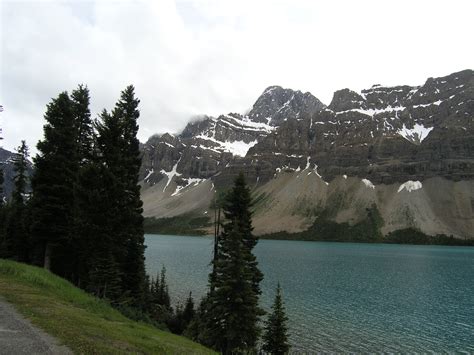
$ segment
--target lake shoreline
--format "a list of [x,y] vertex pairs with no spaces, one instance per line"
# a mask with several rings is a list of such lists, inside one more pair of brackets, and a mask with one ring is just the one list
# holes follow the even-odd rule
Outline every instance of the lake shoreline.
[[[433,243],[427,243],[419,242],[421,243],[407,242],[379,241],[374,242],[370,241],[362,241],[340,240],[309,239],[299,238],[291,238],[293,237],[283,238],[275,237],[271,234],[266,234],[262,235],[257,235],[258,238],[262,240],[272,240],[295,241],[320,242],[348,243],[367,244],[387,244],[398,245],[439,246],[453,246],[474,247],[474,240],[453,239],[453,244]],[[211,238],[214,236],[210,234],[194,234],[190,233],[182,234],[177,234],[165,233],[157,231],[145,231],[145,234],[149,235],[164,236],[182,237],[205,238]],[[284,232],[286,234],[290,234],[285,232]]]

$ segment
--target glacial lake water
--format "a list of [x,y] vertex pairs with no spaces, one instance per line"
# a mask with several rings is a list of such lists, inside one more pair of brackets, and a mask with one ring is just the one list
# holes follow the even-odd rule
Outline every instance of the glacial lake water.
[[[369,352],[414,353],[438,352],[474,353],[474,247],[423,246],[260,240],[255,250],[261,269],[265,277],[262,283],[261,305],[267,311],[272,303],[277,282],[281,282],[289,323],[292,351],[321,352],[350,352],[365,353]],[[146,257],[147,271],[154,276],[165,264],[173,302],[184,301],[190,290],[197,299],[206,292],[207,280],[212,252],[212,238],[152,235],[146,235]]]

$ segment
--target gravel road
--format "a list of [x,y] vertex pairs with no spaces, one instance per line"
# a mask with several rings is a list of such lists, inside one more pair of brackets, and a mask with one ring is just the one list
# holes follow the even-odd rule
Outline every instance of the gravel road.
[[35,354],[55,354],[73,354],[67,347],[59,345],[58,341],[41,330],[32,325],[31,322],[26,319],[21,315],[8,303],[0,298],[0,355],[25,354],[31,355]]

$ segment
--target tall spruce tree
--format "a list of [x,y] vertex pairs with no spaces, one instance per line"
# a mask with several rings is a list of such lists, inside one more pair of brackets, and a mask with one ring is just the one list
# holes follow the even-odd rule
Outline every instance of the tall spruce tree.
[[78,170],[77,143],[77,132],[72,104],[67,92],[63,92],[48,105],[44,118],[47,122],[44,127],[44,139],[37,144],[39,153],[34,159],[36,169],[32,179],[32,237],[38,252],[37,262],[42,263],[46,269],[50,269],[63,276],[71,278],[75,261],[73,257],[74,251],[71,241],[71,232],[73,224],[74,196],[73,189]]
[[17,152],[13,159],[14,164],[15,174],[14,182],[15,188],[12,195],[12,201],[19,205],[24,205],[27,191],[28,181],[27,171],[28,169],[28,165],[29,149],[24,139],[16,150]]
[[73,114],[75,118],[75,122],[77,133],[77,147],[78,153],[77,153],[80,165],[83,165],[87,163],[92,159],[94,139],[94,132],[89,105],[90,105],[90,96],[87,86],[79,85],[77,89],[73,90],[71,94],[71,101]]
[[280,284],[278,282],[275,299],[272,307],[272,311],[265,323],[263,338],[263,350],[268,353],[274,355],[281,355],[289,353],[289,348],[286,322],[287,323],[288,319],[286,316],[281,294]]
[[27,206],[27,202],[28,174],[27,176],[29,151],[25,141],[22,141],[20,146],[16,149],[17,153],[15,154],[13,159],[15,175],[14,180],[14,187],[6,218],[6,241],[8,239],[11,250],[11,257],[19,261],[25,262],[29,260],[29,233],[27,225],[28,223],[27,219],[28,215]]
[[113,202],[115,200],[114,191],[110,187],[115,183],[115,179],[105,166],[95,162],[91,162],[81,168],[75,190],[76,217],[75,222],[75,232],[77,236],[78,268],[78,282],[80,286],[99,297],[107,298],[113,303],[118,303],[122,296],[121,275],[114,251],[114,230],[117,207]]
[[2,166],[0,162],[0,258],[4,258],[8,257],[8,243],[6,231],[6,208],[4,203],[3,188],[4,179]]
[[143,205],[140,194],[139,176],[139,172],[141,164],[141,153],[139,147],[140,143],[137,137],[139,112],[138,107],[140,101],[135,96],[134,88],[131,84],[122,92],[121,97],[116,106],[113,114],[121,118],[123,129],[124,144],[122,153],[126,170],[123,183],[125,188],[124,213],[124,218],[127,222],[124,227],[127,234],[126,247],[127,251],[124,268],[125,269],[124,276],[125,288],[131,291],[131,295],[135,300],[136,305],[143,307],[146,296],[146,276],[144,250],[145,252],[143,221]]
[[2,164],[0,161],[0,209],[4,204],[4,176]]
[[123,92],[112,113],[105,111],[101,114],[101,120],[97,125],[98,135],[97,139],[99,152],[101,160],[113,178],[113,182],[109,186],[111,193],[114,197],[114,204],[111,208],[116,212],[113,226],[114,242],[111,246],[114,257],[118,264],[122,280],[122,290],[130,295],[130,299],[134,306],[145,307],[147,288],[147,281],[144,263],[144,233],[143,228],[142,205],[140,197],[140,187],[138,183],[138,176],[141,163],[141,155],[139,149],[139,142],[137,138],[138,126],[137,120],[139,116],[138,106],[139,101],[135,96],[133,86],[129,86]]
[[260,330],[258,326],[258,321],[263,312],[258,305],[260,290],[259,284],[263,276],[258,268],[258,264],[252,250],[258,241],[252,233],[251,209],[252,201],[250,191],[246,184],[243,174],[239,174],[235,181],[233,189],[227,194],[223,209],[226,221],[223,225],[223,231],[218,240],[217,256],[215,260],[214,275],[210,277],[210,287],[211,291],[203,304],[206,308],[204,337],[206,343],[225,354],[229,354],[238,351],[253,351],[259,338]]
[[[92,258],[97,254],[97,250],[102,248],[95,248],[90,244],[95,238],[99,238],[97,234],[97,230],[92,231],[88,228],[94,226],[98,229],[94,215],[97,211],[97,206],[104,206],[104,202],[95,200],[94,203],[83,201],[88,198],[92,200],[96,197],[97,188],[100,190],[100,184],[105,178],[102,174],[97,157],[94,150],[94,129],[89,106],[90,104],[90,97],[88,88],[84,85],[79,85],[71,94],[71,108],[74,119],[76,147],[76,162],[78,171],[74,183],[74,211],[73,213],[74,219],[70,242],[75,254],[70,256],[74,260],[73,269],[73,273],[75,277],[74,282],[84,288],[90,287],[87,283],[89,273],[92,269],[97,267],[96,260]],[[95,178],[98,181],[92,181],[91,171],[98,174]],[[101,240],[97,239],[98,244],[104,244]],[[89,216],[92,220],[86,220]],[[112,259],[109,264],[113,264]]]

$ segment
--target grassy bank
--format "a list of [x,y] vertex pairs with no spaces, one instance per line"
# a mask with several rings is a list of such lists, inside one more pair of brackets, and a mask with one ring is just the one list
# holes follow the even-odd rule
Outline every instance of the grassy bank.
[[0,295],[13,305],[21,313],[32,321],[36,325],[58,339],[76,353],[95,354],[143,353],[184,354],[207,354],[211,351],[183,337],[177,336],[165,331],[159,330],[149,325],[128,319],[105,302],[89,295],[66,281],[40,268],[0,259]]

